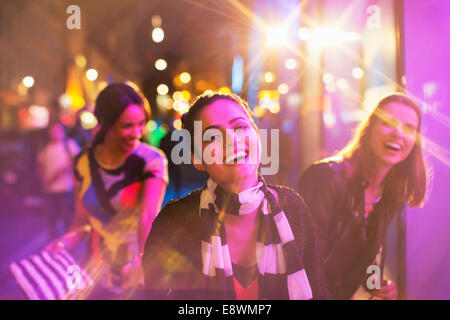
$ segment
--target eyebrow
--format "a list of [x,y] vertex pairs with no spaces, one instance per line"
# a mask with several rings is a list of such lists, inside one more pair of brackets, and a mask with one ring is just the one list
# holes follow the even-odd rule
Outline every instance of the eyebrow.
[[[220,130],[221,127],[218,125],[212,125],[210,126],[209,126],[203,130],[203,133],[209,129],[216,129]],[[239,120],[246,120],[245,118],[240,116],[241,117],[237,117],[232,119],[227,122],[230,124],[231,124]]]

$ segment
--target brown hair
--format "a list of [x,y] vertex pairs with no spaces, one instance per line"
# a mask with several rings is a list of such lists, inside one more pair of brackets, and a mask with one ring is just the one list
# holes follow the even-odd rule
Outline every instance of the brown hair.
[[374,160],[374,155],[370,145],[372,129],[382,111],[381,109],[388,104],[394,102],[408,106],[415,110],[418,117],[418,125],[415,144],[407,158],[393,167],[384,179],[384,184],[394,199],[403,203],[407,203],[410,207],[422,205],[425,195],[427,187],[427,177],[425,164],[422,152],[421,125],[421,111],[418,105],[409,97],[401,93],[393,93],[380,100],[377,105],[368,117],[358,127],[353,139],[337,154],[349,160],[355,169],[353,174],[357,174],[365,178],[369,178],[373,176]]

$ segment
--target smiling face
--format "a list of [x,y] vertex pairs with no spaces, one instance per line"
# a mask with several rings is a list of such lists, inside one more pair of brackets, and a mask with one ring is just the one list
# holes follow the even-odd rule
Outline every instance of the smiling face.
[[124,152],[128,153],[134,150],[137,146],[143,134],[146,123],[146,116],[144,111],[141,106],[133,104],[129,104],[108,132],[105,138]]
[[372,128],[371,137],[371,148],[375,156],[377,163],[382,166],[393,166],[401,162],[407,158],[413,148],[416,141],[417,132],[419,125],[419,119],[417,113],[412,107],[396,102],[390,102],[381,108],[378,116]]
[[202,140],[212,140],[210,141],[202,141],[202,150],[195,150],[197,153],[202,155],[202,164],[193,164],[197,169],[206,171],[214,181],[228,191],[237,192],[244,190],[256,184],[257,178],[257,171],[260,161],[259,152],[260,148],[258,135],[256,127],[242,107],[236,103],[232,101],[224,99],[220,99],[215,101],[201,110],[196,117],[195,121],[201,121],[202,129]]

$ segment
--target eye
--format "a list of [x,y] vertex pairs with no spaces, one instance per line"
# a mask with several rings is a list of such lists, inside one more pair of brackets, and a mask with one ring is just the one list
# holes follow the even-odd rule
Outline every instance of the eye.
[[239,126],[235,128],[234,129],[235,132],[239,132],[243,131],[248,128],[248,126],[242,125]]
[[410,135],[412,136],[416,134],[416,128],[410,125],[404,125],[404,129],[403,130],[405,134]]

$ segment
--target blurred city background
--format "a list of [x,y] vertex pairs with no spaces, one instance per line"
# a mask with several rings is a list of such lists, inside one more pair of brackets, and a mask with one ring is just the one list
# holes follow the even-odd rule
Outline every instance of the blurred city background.
[[[40,0],[1,0],[0,5],[0,204],[0,299],[21,298],[12,294],[15,285],[8,268],[10,263],[43,248],[51,239],[44,216],[46,209],[36,168],[37,154],[45,142],[45,131],[51,119],[57,119],[64,124],[67,137],[74,139],[81,149],[88,144],[97,123],[93,111],[96,95],[110,82],[125,82],[140,90],[150,101],[152,116],[146,127],[145,142],[162,149],[170,160],[170,151],[174,144],[170,139],[171,132],[181,128],[180,116],[185,113],[196,96],[208,90],[238,93],[249,102],[260,128],[279,128],[279,173],[266,178],[271,182],[296,188],[301,173],[312,162],[331,155],[347,143],[356,126],[384,95],[396,91],[406,92],[418,102],[423,111],[423,131],[427,161],[433,177],[431,190],[424,208],[409,210],[394,223],[390,235],[391,248],[389,272],[397,279],[402,297],[412,299],[450,299],[450,238],[450,202],[447,194],[450,182],[450,98],[448,89],[450,85],[450,0],[222,0],[100,0],[92,1]],[[170,182],[165,200],[176,199],[201,186],[206,178],[188,165],[177,166],[169,162]]]

